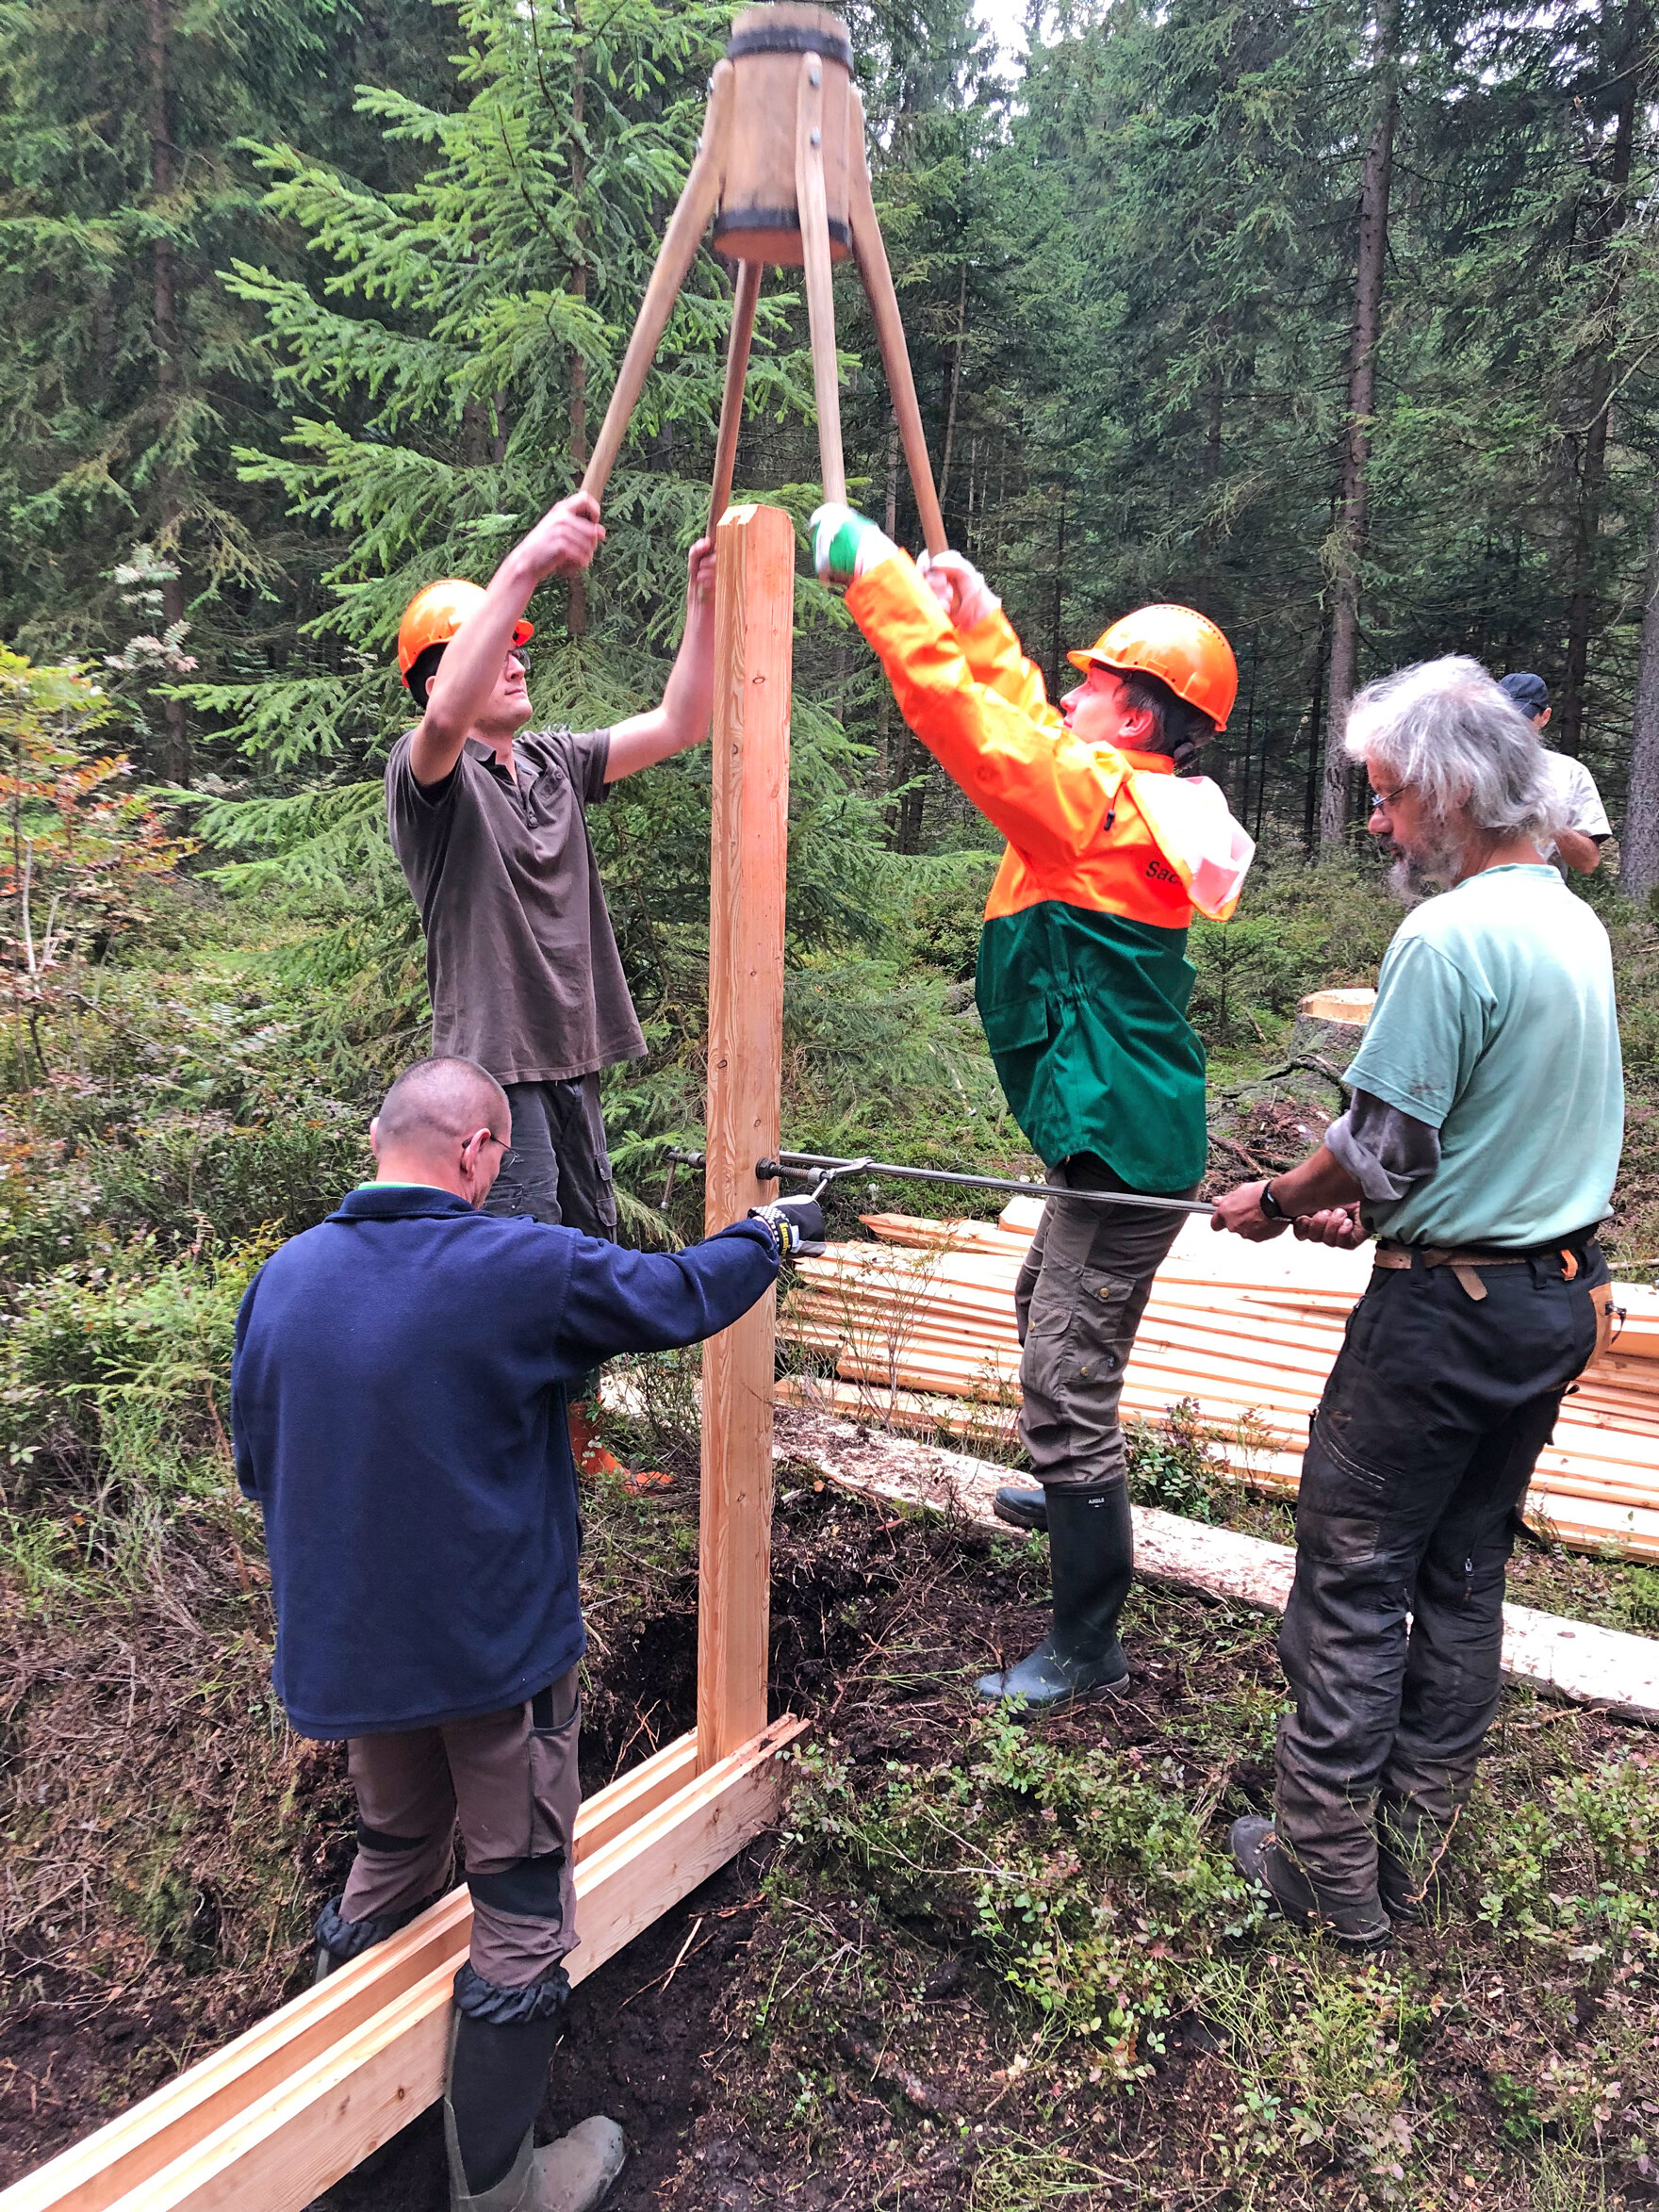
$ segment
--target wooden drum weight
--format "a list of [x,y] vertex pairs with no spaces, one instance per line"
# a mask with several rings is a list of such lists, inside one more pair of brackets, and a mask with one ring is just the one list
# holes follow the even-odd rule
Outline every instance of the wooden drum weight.
[[710,516],[711,530],[729,505],[752,328],[764,265],[803,268],[825,500],[845,501],[831,275],[833,263],[853,254],[868,297],[927,547],[937,553],[946,543],[892,279],[873,205],[861,95],[852,80],[852,52],[846,25],[827,8],[779,0],[747,9],[736,18],[726,56],[716,66],[698,153],[665,238],[581,489],[600,500],[680,287],[714,218],[713,246],[738,265]]

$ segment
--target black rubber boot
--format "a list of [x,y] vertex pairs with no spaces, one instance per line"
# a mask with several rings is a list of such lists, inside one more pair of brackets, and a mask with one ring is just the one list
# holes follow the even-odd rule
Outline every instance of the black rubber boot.
[[1233,1822],[1229,1839],[1232,1854],[1241,1872],[1267,1889],[1286,1919],[1297,1925],[1322,1927],[1343,1947],[1356,1951],[1372,1951],[1387,1945],[1392,1933],[1392,1922],[1378,1897],[1355,1900],[1332,1898],[1321,1892],[1279,1841],[1273,1821],[1257,1816],[1245,1816]]
[[560,2014],[504,2026],[462,2014],[455,2022],[444,2110],[452,2212],[590,2212],[604,2197],[626,2158],[622,2129],[605,2116],[594,2115],[544,2150],[534,2149],[534,2120],[546,2091],[549,2064],[563,2024]]
[[1378,1889],[1380,1901],[1392,1921],[1411,1926],[1424,1923],[1442,1903],[1442,1892],[1437,1876],[1432,1876],[1421,1885],[1411,1870],[1384,1846],[1378,1846]]
[[996,1490],[993,1511],[998,1518],[1010,1525],[1021,1529],[1046,1532],[1048,1525],[1047,1493],[1039,1485],[1030,1486],[1003,1485]]
[[1076,1698],[1126,1688],[1129,1671],[1116,1634],[1117,1621],[1133,1579],[1133,1526],[1125,1483],[1084,1493],[1055,1488],[1046,1492],[1054,1622],[1051,1632],[1032,1654],[1003,1673],[987,1674],[976,1683],[976,1695],[990,1703],[1021,1697],[1030,1707],[1056,1711]]

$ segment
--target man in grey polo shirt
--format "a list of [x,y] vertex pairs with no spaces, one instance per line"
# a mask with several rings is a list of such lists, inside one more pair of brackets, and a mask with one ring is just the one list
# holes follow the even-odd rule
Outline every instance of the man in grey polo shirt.
[[[512,1110],[512,1146],[487,1207],[614,1239],[616,1210],[600,1103],[600,1071],[645,1055],[588,832],[586,813],[618,778],[698,745],[710,729],[714,669],[714,547],[704,538],[690,549],[684,634],[660,706],[600,730],[524,729],[533,716],[522,648],[533,633],[524,613],[543,580],[586,568],[604,534],[595,500],[581,494],[558,502],[501,562],[485,588],[453,578],[426,587],[406,609],[399,633],[400,668],[422,718],[394,745],[386,773],[390,838],[421,916],[434,1011],[432,1055],[473,1059],[502,1084]],[[588,1470],[613,1463],[579,1433],[578,1460]]]

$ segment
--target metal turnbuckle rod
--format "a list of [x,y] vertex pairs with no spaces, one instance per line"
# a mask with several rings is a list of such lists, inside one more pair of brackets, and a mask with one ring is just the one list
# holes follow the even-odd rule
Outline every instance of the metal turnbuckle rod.
[[[756,1163],[756,1179],[765,1182],[786,1177],[809,1184],[814,1195],[840,1178],[864,1172],[874,1177],[910,1181],[1043,1198],[1063,1198],[1079,1204],[1119,1205],[1210,1217],[1214,1209],[1208,1202],[1109,1190],[1073,1190],[1028,1181],[883,1163],[867,1156],[850,1159],[783,1151],[775,1158],[763,1158]],[[674,1150],[667,1156],[678,1165],[699,1168],[705,1163],[701,1153]]]

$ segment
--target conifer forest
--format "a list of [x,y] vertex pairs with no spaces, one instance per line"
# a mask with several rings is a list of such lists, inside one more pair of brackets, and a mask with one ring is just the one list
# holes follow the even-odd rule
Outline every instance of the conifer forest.
[[[413,717],[396,662],[400,614],[424,583],[489,574],[587,464],[735,12],[716,0],[0,0],[0,2205],[7,2187],[309,1985],[315,1920],[354,1848],[344,1746],[296,1735],[271,1688],[272,1606],[260,1515],[236,1486],[228,1379],[238,1303],[257,1268],[371,1173],[367,1122],[432,1032],[420,918],[386,834],[386,758]],[[1400,916],[1340,736],[1359,686],[1446,653],[1544,679],[1552,746],[1591,771],[1613,827],[1597,870],[1569,879],[1612,939],[1628,1109],[1606,1249],[1619,1282],[1659,1286],[1659,6],[1645,0],[846,0],[880,218],[949,541],[982,570],[1057,698],[1073,651],[1149,600],[1202,609],[1233,643],[1239,702],[1203,762],[1259,850],[1234,919],[1193,923],[1191,1019],[1208,1055],[1209,1196],[1302,1159],[1341,1096],[1298,1003],[1315,990],[1371,987]],[[1027,1725],[972,1708],[967,1684],[1043,1632],[1047,1541],[841,1493],[781,1450],[773,1520],[773,1707],[804,1715],[782,1822],[577,1988],[551,2067],[544,2135],[603,2110],[629,2135],[618,2212],[1037,2212],[1038,2206],[1606,2212],[1659,2203],[1659,1735],[1643,1723],[1509,1682],[1430,1918],[1363,1961],[1273,1915],[1227,1856],[1228,1822],[1270,1807],[1283,1682],[1269,1613],[1146,1580],[1125,1615],[1137,1695]],[[993,1069],[971,979],[1000,838],[910,731],[840,593],[813,577],[807,521],[823,498],[804,284],[784,269],[762,290],[732,496],[784,507],[797,526],[782,1068],[784,1142],[827,1155],[1040,1179]],[[605,497],[599,555],[530,605],[533,727],[600,730],[659,701],[682,632],[688,549],[706,524],[734,282],[706,249],[685,281]],[[589,823],[645,1055],[602,1077],[622,1242],[669,1252],[699,1237],[707,1065],[711,762],[700,745],[620,785]],[[696,1352],[641,1355],[606,1403],[605,1444],[667,1486],[584,1485],[583,1781],[595,1791],[692,1725],[697,1698],[698,1364]],[[923,540],[868,302],[846,273],[835,285],[848,501],[907,548]],[[1135,1502],[1289,1546],[1293,1504],[1232,1481],[1221,1441],[1182,1406],[1129,1431]],[[1511,1600],[1631,1637],[1659,1639],[1659,1564],[1563,1548],[1545,1527],[1516,1550]],[[429,2111],[318,2201],[341,2212],[435,2212],[447,2201],[441,2122]],[[868,1178],[834,1188],[833,1239],[877,1210],[995,1217],[999,1204]],[[782,1369],[815,1371],[780,1320]]]

